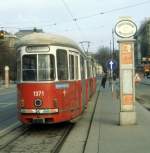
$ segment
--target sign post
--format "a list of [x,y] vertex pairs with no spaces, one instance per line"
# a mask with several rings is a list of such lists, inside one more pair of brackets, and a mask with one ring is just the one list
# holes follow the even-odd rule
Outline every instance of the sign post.
[[114,100],[114,88],[113,75],[114,70],[117,68],[117,62],[115,60],[111,59],[109,59],[106,64],[107,68],[110,70],[111,82],[111,86],[112,96]]
[[112,59],[109,59],[106,64],[107,69],[114,71],[117,67],[117,64],[116,60]]
[[132,125],[136,123],[135,100],[135,90],[134,71],[134,45],[135,39],[134,41],[133,37],[135,34],[137,29],[135,23],[131,20],[133,19],[126,17],[122,17],[116,25],[115,30],[116,33],[120,38],[118,42],[119,44],[119,48],[120,68],[120,125]]

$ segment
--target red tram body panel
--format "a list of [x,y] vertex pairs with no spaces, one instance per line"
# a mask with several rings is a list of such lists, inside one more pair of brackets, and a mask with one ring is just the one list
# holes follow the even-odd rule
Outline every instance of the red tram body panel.
[[[18,104],[18,109],[19,107],[24,115],[21,115],[20,120],[25,123],[32,122],[31,118],[31,114],[32,114],[32,118],[37,119],[41,118],[45,118],[49,123],[54,123],[67,120],[70,120],[74,118],[79,115],[82,111],[81,98],[81,82],[80,81],[76,82],[71,82],[51,83],[40,83],[36,84],[32,83],[28,84],[18,84],[18,91],[22,91],[18,93],[18,99],[20,100]],[[35,109],[36,101],[41,100],[42,102],[41,106]],[[40,118],[40,112],[38,112],[40,109],[44,111]]]
[[86,107],[88,107],[88,102],[90,99],[89,93],[90,95],[89,90],[89,79],[86,79]]
[[[94,94],[96,87],[96,75],[92,72],[90,72],[92,77],[88,76],[87,73],[89,66],[85,64],[88,59],[87,57],[75,43],[71,40],[67,38],[59,36],[53,35],[47,35],[43,33],[33,33],[22,38],[17,46],[17,72],[18,82],[17,86],[18,96],[17,95],[18,101],[17,107],[18,111],[18,117],[21,122],[26,124],[33,123],[56,123],[65,121],[69,121],[77,117],[82,114],[82,113],[88,105],[89,98]],[[94,69],[89,69],[91,71]]]

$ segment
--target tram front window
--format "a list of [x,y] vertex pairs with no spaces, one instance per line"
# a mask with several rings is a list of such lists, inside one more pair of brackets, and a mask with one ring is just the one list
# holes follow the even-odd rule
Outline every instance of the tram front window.
[[53,80],[54,80],[55,76],[54,70],[55,66],[54,66],[55,64],[54,59],[54,55],[38,55],[38,78],[40,81]]
[[[55,78],[55,64],[54,55],[48,55],[40,54],[38,55],[24,55],[23,58],[23,63],[22,70],[23,76],[22,74],[23,78],[23,81],[45,81],[54,80]],[[37,64],[38,62],[38,66]]]
[[23,73],[23,80],[26,81],[36,81],[37,79],[37,62],[36,55],[24,55],[23,58],[23,71],[22,69]]

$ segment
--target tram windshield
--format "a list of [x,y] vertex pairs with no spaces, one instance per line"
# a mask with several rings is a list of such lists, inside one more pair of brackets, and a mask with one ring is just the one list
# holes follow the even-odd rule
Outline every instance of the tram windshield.
[[23,81],[43,81],[54,80],[55,78],[55,66],[54,55],[49,55],[45,54],[47,55],[41,54],[38,55],[36,54],[32,55],[25,55],[23,56],[22,65],[22,76]]
[[23,81],[33,81],[37,80],[37,74],[36,76],[37,72],[37,64],[36,55],[24,55],[23,58],[23,70],[22,68],[23,74]]

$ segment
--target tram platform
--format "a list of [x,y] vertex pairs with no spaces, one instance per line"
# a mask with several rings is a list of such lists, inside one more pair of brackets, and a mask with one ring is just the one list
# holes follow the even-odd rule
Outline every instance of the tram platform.
[[[109,87],[104,88],[106,89],[101,89],[96,108],[94,114],[90,130],[88,132],[89,123],[91,119],[92,111],[94,109],[94,105],[91,101],[87,110],[79,122],[77,122],[75,128],[71,132],[67,138],[66,142],[65,142],[63,147],[60,152],[63,153],[100,153],[149,153],[150,147],[150,112],[144,108],[140,104],[136,102],[136,107],[137,123],[136,125],[120,126],[119,123],[119,116],[120,108],[119,100],[116,99],[112,100],[112,95]],[[86,141],[86,146],[85,144]]]

